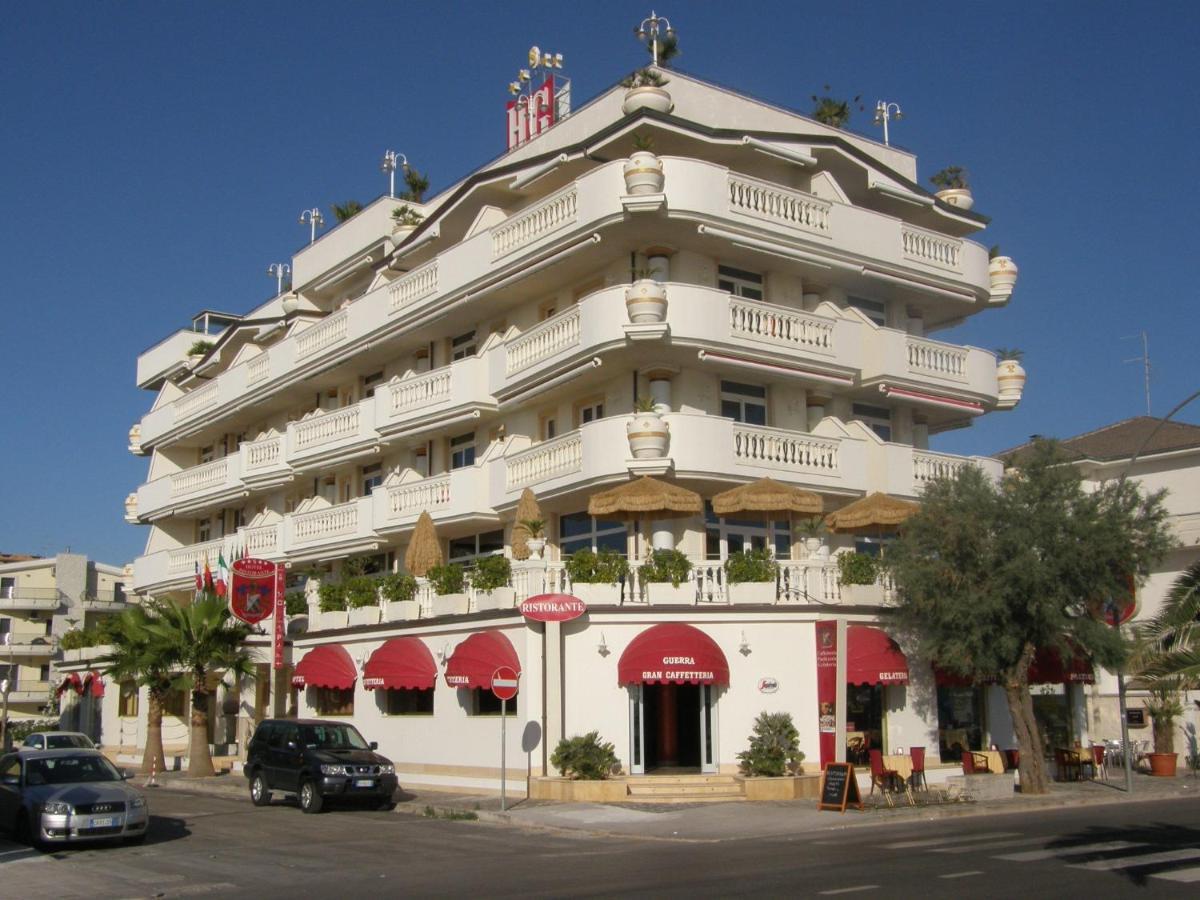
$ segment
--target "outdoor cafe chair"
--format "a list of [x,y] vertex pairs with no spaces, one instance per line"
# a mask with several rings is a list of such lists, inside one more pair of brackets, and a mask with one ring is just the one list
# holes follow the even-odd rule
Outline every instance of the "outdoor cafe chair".
[[870,749],[869,756],[871,775],[871,792],[872,795],[877,784],[883,793],[896,789],[899,779],[898,772],[884,767],[881,749]]
[[1019,769],[1019,762],[1020,754],[1018,748],[1013,748],[1004,750],[1005,758],[1005,765],[1006,771],[1010,771]]
[[990,774],[990,770],[986,765],[982,765],[977,760],[974,752],[969,750],[963,750],[961,758],[962,767],[964,775],[971,775]]
[[910,783],[914,789],[920,784],[926,790],[928,790],[928,786],[925,773],[925,747],[911,747],[909,752],[912,762],[912,772],[910,778]]
[[1096,776],[1095,754],[1090,748],[1085,748],[1081,746],[1077,746],[1073,751],[1066,751],[1074,757],[1080,770],[1079,779],[1084,780],[1087,774],[1086,770],[1090,770],[1091,774],[1090,777],[1094,780]]
[[1102,777],[1104,780],[1108,781],[1107,762],[1107,748],[1101,744],[1093,744],[1091,748],[1093,763],[1093,777],[1096,778]]

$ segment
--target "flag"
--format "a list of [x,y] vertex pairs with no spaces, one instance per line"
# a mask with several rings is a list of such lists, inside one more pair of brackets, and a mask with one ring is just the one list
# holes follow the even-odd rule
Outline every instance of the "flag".
[[198,561],[194,561],[195,577],[195,585],[197,593],[201,592],[203,588],[202,578],[199,566]]
[[215,589],[215,592],[218,597],[222,597],[226,596],[229,579],[229,573],[228,566],[221,551],[219,554],[218,567]]
[[207,556],[206,556],[204,569],[203,572],[203,591],[206,593],[214,592],[215,588],[212,574]]

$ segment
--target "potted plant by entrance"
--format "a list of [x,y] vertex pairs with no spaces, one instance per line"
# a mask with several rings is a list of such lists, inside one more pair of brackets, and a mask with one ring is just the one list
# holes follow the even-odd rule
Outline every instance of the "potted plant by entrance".
[[466,614],[469,610],[469,597],[465,590],[465,584],[463,567],[455,562],[449,564],[430,567],[426,576],[431,584],[434,594],[432,601],[432,612],[434,616]]
[[577,550],[565,559],[565,567],[570,583],[571,593],[590,607],[597,605],[618,605],[620,598],[620,582],[626,581],[628,574],[628,564],[625,557],[608,548],[602,548],[597,552],[587,549]]
[[344,592],[349,613],[349,625],[353,626],[378,624],[381,612],[376,581],[364,574],[347,579],[344,586]]
[[525,542],[530,552],[530,559],[541,560],[546,542],[544,535],[544,520],[538,519],[521,520],[520,524],[525,528],[529,536]]
[[342,584],[322,581],[319,588],[319,607],[320,613],[318,627],[323,629],[347,627],[348,617],[346,610],[346,602],[345,589]]
[[638,195],[661,193],[665,182],[665,178],[662,161],[653,153],[654,145],[653,138],[649,135],[636,135],[633,140],[634,151],[623,165],[623,175],[627,194]]
[[969,187],[967,171],[963,167],[951,166],[941,170],[930,177],[930,181],[937,187],[936,196],[942,201],[965,211],[970,209],[973,205],[973,197]]
[[659,323],[664,321],[667,308],[667,295],[666,286],[653,278],[650,269],[638,269],[633,272],[634,282],[625,290],[625,303],[630,321],[634,323]]
[[802,765],[805,755],[799,748],[799,736],[790,713],[764,711],[757,716],[750,736],[748,749],[737,754],[747,800],[795,799],[798,795],[796,777],[803,774]]
[[997,356],[997,380],[999,389],[997,406],[1002,409],[1012,409],[1021,399],[1026,378],[1026,372],[1020,364],[1024,351],[1010,348],[1000,348],[995,351]]
[[765,548],[745,550],[730,555],[724,564],[729,600],[732,605],[773,604],[777,598],[776,587],[778,567],[769,550]]
[[837,558],[839,573],[841,599],[846,603],[882,603],[882,593],[876,582],[879,572],[878,559],[867,554],[852,551],[839,554]]
[[419,618],[420,612],[420,604],[416,598],[417,580],[410,574],[390,573],[380,579],[380,591],[385,602],[384,613],[387,621],[407,621]]
[[1153,736],[1155,752],[1147,754],[1152,776],[1172,777],[1176,774],[1177,754],[1174,749],[1174,736],[1176,720],[1184,714],[1183,706],[1179,698],[1178,685],[1174,680],[1156,683],[1151,689],[1151,698],[1144,706],[1152,718]]
[[611,776],[620,772],[620,764],[613,744],[602,740],[597,730],[586,734],[560,739],[550,758],[551,765],[559,771],[559,777],[534,778],[531,787],[531,798],[579,802],[619,802],[626,799],[626,783],[622,780],[613,780]]
[[510,608],[514,605],[515,591],[509,584],[511,577],[511,563],[505,556],[493,555],[480,558],[475,563],[470,575],[471,585],[475,592],[475,606],[478,611],[493,609]]
[[632,457],[636,459],[662,458],[666,456],[670,436],[669,427],[657,410],[655,401],[648,397],[642,397],[636,402],[634,414],[626,424],[627,436]]
[[654,604],[694,605],[696,598],[695,586],[690,582],[692,564],[682,552],[676,549],[656,549],[651,552],[649,557],[639,570],[640,579],[647,596],[647,602]]
[[630,115],[642,109],[650,109],[664,114],[672,112],[673,104],[669,92],[664,88],[669,80],[656,69],[647,67],[633,73],[622,80],[621,85],[627,89],[622,104],[622,112],[626,115]]
[[1012,258],[1001,254],[999,245],[993,245],[989,251],[989,266],[990,294],[993,302],[999,302],[1007,300],[1013,292],[1019,273],[1018,267]]

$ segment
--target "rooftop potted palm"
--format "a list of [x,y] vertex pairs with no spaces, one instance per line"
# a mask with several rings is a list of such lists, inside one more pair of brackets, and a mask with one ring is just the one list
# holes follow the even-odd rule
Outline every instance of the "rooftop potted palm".
[[627,436],[633,459],[651,459],[662,458],[667,455],[670,434],[669,427],[658,411],[656,403],[652,397],[641,397],[636,401],[634,413],[626,424]]
[[528,534],[526,545],[530,552],[530,559],[541,560],[546,543],[544,532],[545,521],[541,519],[523,519],[520,523]]
[[844,100],[832,97],[828,95],[831,90],[831,86],[827,84],[822,87],[826,95],[811,95],[814,107],[810,117],[828,126],[840,129],[845,127],[851,117],[853,106],[858,105],[859,111],[863,109],[861,102],[861,95],[857,95],[851,100]]
[[627,89],[622,104],[622,112],[626,115],[630,115],[642,109],[650,109],[664,114],[672,112],[673,104],[669,92],[664,88],[669,80],[656,68],[648,67],[639,70],[622,80],[621,84]]
[[940,189],[935,194],[942,201],[965,211],[970,209],[973,204],[973,197],[969,188],[968,173],[964,168],[956,166],[950,166],[939,171],[930,177],[930,182]]
[[391,214],[394,223],[392,232],[393,240],[397,243],[401,242],[419,226],[424,219],[424,215],[407,203],[394,208]]
[[633,281],[625,292],[625,302],[629,318],[632,323],[660,323],[664,321],[667,308],[667,293],[666,286],[653,278],[651,269],[636,269],[633,273]]

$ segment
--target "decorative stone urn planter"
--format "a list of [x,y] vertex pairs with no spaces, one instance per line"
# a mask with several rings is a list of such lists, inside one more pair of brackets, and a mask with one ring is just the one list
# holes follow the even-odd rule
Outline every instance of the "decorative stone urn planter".
[[636,459],[646,459],[661,458],[666,457],[670,434],[668,425],[657,412],[637,412],[628,420],[626,428],[631,455]]
[[625,303],[630,321],[634,323],[659,323],[664,321],[667,309],[667,293],[665,285],[652,279],[645,278],[636,281],[625,289]]
[[454,593],[456,594],[434,595],[432,602],[432,612],[434,616],[457,615],[466,614],[469,610],[469,595],[465,593]]
[[695,605],[696,597],[696,588],[690,581],[684,581],[677,587],[668,582],[646,582],[645,587],[648,602],[653,605]]
[[351,626],[358,626],[379,624],[381,611],[378,605],[372,605],[363,607],[355,608],[349,610],[348,623]]
[[630,115],[642,109],[649,109],[663,113],[670,113],[673,108],[673,102],[669,93],[665,88],[648,85],[628,89],[622,103],[622,112],[626,115]]
[[396,224],[393,228],[391,234],[390,239],[393,245],[397,246],[407,239],[416,229],[417,226],[413,225]]
[[530,558],[536,560],[541,560],[546,542],[544,538],[531,538],[526,540],[526,545],[530,552]]
[[746,582],[728,585],[728,594],[730,605],[765,605],[774,604],[776,600],[776,586],[775,581],[769,582]]
[[299,296],[294,292],[289,292],[281,299],[281,307],[284,314],[289,315],[296,311],[299,305]]
[[936,196],[941,200],[949,205],[954,206],[965,211],[970,210],[973,205],[973,196],[971,192],[968,188],[951,188],[942,190],[936,192]]
[[390,621],[410,621],[418,619],[420,615],[420,601],[414,600],[387,602],[385,609],[385,620]]
[[1010,409],[1016,406],[1021,399],[1026,378],[1026,373],[1018,360],[1012,359],[1000,360],[997,366],[997,380],[999,389],[997,406],[1002,409]]
[[632,195],[654,194],[662,192],[665,181],[664,171],[662,161],[650,151],[635,151],[623,165],[623,174],[627,194]]
[[1148,753],[1147,757],[1150,767],[1150,773],[1153,776],[1166,777],[1174,777],[1176,774],[1177,762],[1177,753]]
[[990,292],[993,300],[1008,299],[1012,293],[1019,274],[1019,268],[1011,258],[1006,256],[997,256],[989,260]]

